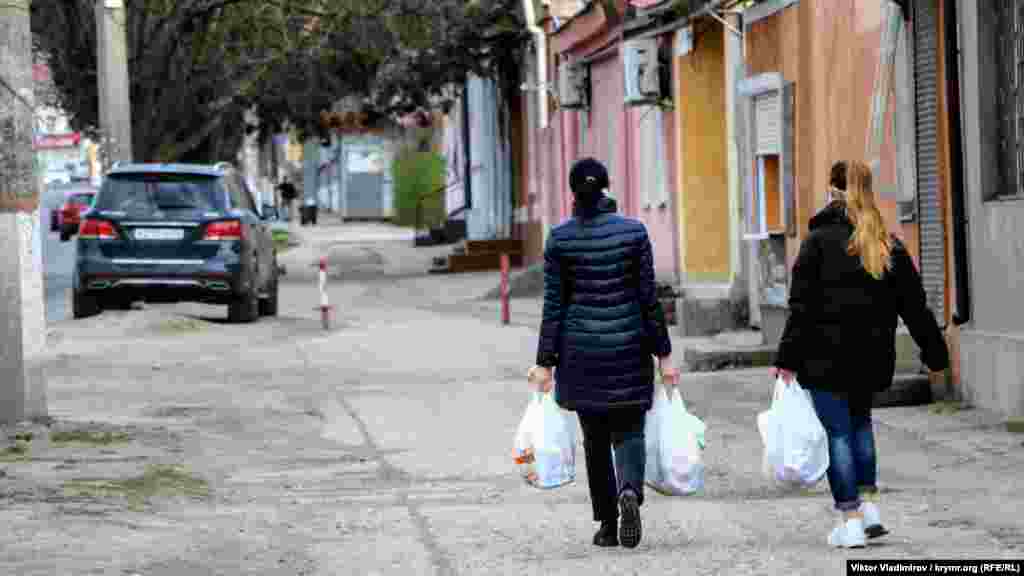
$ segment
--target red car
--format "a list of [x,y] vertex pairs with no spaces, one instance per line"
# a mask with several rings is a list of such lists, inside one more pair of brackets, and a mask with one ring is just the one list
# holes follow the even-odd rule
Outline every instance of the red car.
[[57,221],[61,241],[66,242],[77,232],[81,219],[81,215],[92,207],[96,192],[94,189],[78,189],[66,193],[64,202],[57,215]]

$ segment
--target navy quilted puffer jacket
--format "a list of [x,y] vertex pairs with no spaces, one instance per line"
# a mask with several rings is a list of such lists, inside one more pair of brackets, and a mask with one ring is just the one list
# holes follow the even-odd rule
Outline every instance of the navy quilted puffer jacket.
[[615,208],[612,203],[600,202],[592,214],[570,219],[553,229],[545,248],[545,282],[543,315],[537,359],[538,366],[555,367],[555,397],[559,405],[568,410],[602,411],[609,408],[628,407],[651,408],[655,368],[653,356],[664,357],[671,353],[671,345],[664,314],[656,295],[652,247],[646,228],[641,222],[612,213]]

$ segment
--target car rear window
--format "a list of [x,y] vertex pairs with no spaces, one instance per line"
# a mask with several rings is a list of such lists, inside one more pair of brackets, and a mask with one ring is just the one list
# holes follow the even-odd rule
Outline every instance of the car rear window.
[[123,174],[109,176],[102,186],[95,206],[95,210],[123,212],[134,215],[152,215],[158,212],[204,211],[221,211],[225,209],[223,189],[218,177],[188,174]]
[[82,204],[87,205],[91,205],[94,197],[94,193],[81,193],[72,195],[69,199],[69,203]]

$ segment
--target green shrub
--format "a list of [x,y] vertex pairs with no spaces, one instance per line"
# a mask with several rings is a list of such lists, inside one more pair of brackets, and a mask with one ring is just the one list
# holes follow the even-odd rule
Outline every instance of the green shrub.
[[445,184],[445,161],[443,157],[433,152],[420,151],[413,148],[404,150],[397,155],[392,167],[392,174],[394,190],[394,206],[395,222],[402,226],[415,226],[417,202],[420,196],[431,195],[423,201],[423,218],[422,225],[424,229],[441,225],[446,218],[444,192],[432,194]]

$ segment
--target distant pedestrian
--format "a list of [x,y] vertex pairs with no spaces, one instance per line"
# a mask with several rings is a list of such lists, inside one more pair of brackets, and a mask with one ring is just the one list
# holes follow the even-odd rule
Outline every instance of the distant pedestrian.
[[645,443],[644,438],[645,417],[653,399],[656,355],[661,374],[666,386],[676,386],[679,377],[671,359],[671,343],[663,310],[656,296],[652,246],[643,223],[614,214],[615,202],[603,193],[610,183],[603,164],[590,158],[578,161],[571,169],[569,184],[575,199],[575,216],[552,230],[545,249],[543,314],[535,372],[543,390],[550,391],[554,379],[555,399],[562,408],[577,412],[583,431],[587,472],[594,519],[601,526],[593,538],[594,545],[636,547],[642,536],[639,510],[644,498]]
[[284,176],[278,187],[283,204],[284,210],[284,218],[287,222],[291,220],[292,210],[292,203],[298,197],[298,192],[295,186],[289,180],[287,176]]
[[885,535],[878,506],[876,450],[871,415],[873,395],[890,387],[894,376],[897,316],[901,317],[921,350],[924,362],[934,373],[947,369],[949,358],[946,343],[933,313],[929,310],[919,274],[903,243],[889,234],[875,202],[870,169],[862,162],[837,162],[832,168],[827,206],[810,220],[810,235],[804,240],[793,268],[789,300],[790,312],[778,350],[775,373],[790,384],[795,376],[801,386],[810,391],[817,414],[828,434],[830,463],[827,474],[836,509],[843,514],[841,522],[828,536],[829,545],[847,548],[865,546],[866,539]]
[[318,206],[316,198],[313,196],[306,196],[304,199],[304,204],[303,209],[304,213],[303,224],[317,225]]

